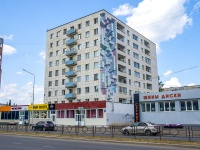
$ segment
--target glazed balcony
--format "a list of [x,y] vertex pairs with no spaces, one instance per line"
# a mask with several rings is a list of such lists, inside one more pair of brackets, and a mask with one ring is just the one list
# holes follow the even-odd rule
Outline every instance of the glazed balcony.
[[66,44],[67,46],[71,46],[76,44],[77,42],[77,40],[75,39],[71,39],[67,41]]
[[77,54],[77,50],[74,48],[72,48],[72,49],[66,52],[66,56],[72,56]]
[[68,99],[75,99],[76,98],[76,94],[74,93],[69,93],[65,95],[65,98]]
[[77,61],[73,60],[69,60],[65,62],[66,66],[73,66],[77,64]]
[[74,70],[66,72],[65,76],[68,77],[73,77],[77,75],[76,71],[72,71]]
[[76,83],[74,82],[67,82],[66,84],[65,82],[65,87],[68,88],[72,88],[76,87]]
[[71,29],[67,31],[66,35],[68,36],[75,35],[76,34],[76,30],[75,29]]

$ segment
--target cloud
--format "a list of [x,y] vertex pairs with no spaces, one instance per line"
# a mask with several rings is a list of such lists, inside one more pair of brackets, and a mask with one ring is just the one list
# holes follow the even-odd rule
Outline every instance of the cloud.
[[187,85],[189,86],[195,86],[197,84],[191,83],[189,84]]
[[173,71],[169,70],[163,74],[164,76],[165,77],[171,74],[172,72]]
[[41,57],[44,59],[45,59],[45,52],[43,51],[44,52],[40,52],[39,55]]
[[17,51],[14,47],[4,44],[3,45],[3,54],[6,55],[11,55],[17,52]]
[[194,5],[193,10],[194,12],[198,12],[200,8],[200,1],[199,1]]
[[117,8],[113,8],[113,15],[118,16],[124,16],[133,14],[134,8],[127,3],[124,4],[119,6],[119,8],[115,9]]
[[[129,15],[126,17],[127,23],[127,24],[140,33],[154,42],[158,44],[161,42],[171,40],[169,39],[174,39],[178,34],[182,34],[185,27],[193,25],[192,24],[192,18],[191,18],[186,14],[185,10],[184,5],[187,1],[188,0],[174,0],[166,1],[168,0],[163,1],[159,0],[143,0],[143,1],[139,3],[137,7],[133,7],[128,4],[121,5],[116,9],[114,8],[113,14],[118,15]],[[126,12],[126,10],[123,10],[127,7],[129,12]]]
[[0,36],[2,38],[5,40],[12,40],[13,38],[13,34],[11,34],[8,36],[6,35]]
[[16,74],[21,75],[25,74],[24,73],[19,71],[17,72],[16,73]]
[[173,76],[170,80],[165,82],[163,88],[176,87],[180,87],[181,85],[181,84],[178,79],[179,78],[174,77]]
[[[14,83],[13,84],[3,85],[1,91],[0,95],[1,103],[6,103],[10,100],[12,100],[12,104],[14,103],[20,105],[26,105],[31,104],[32,100],[33,92],[33,86],[32,82],[30,82],[25,85],[21,87]],[[44,89],[44,87],[42,86],[35,85],[35,92],[34,90],[35,96],[34,100],[35,99],[34,103],[36,104],[43,103]]]

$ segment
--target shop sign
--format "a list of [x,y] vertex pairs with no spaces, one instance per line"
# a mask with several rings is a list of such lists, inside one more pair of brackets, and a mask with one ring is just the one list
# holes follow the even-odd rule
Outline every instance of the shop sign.
[[11,111],[21,111],[28,110],[28,106],[11,106]]
[[[34,104],[33,109],[34,110],[48,110],[48,104]],[[28,110],[32,110],[32,105],[29,105],[28,108]]]
[[48,104],[49,111],[50,110],[55,110],[55,104]]
[[151,95],[143,96],[144,101],[145,100],[150,99],[168,99],[177,98],[181,97],[181,93],[175,93],[171,94],[167,94],[155,95]]
[[140,120],[140,111],[139,98],[139,94],[134,94],[134,118],[135,122],[139,122]]

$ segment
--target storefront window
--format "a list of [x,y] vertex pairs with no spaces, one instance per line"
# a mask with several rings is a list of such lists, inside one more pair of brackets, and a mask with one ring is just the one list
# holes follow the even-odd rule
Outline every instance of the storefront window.
[[162,102],[158,104],[160,104],[160,111],[164,111],[164,103]]
[[151,112],[155,112],[155,103],[151,103]]
[[147,103],[146,106],[146,111],[149,112],[150,112],[150,103]]
[[90,110],[87,110],[86,112],[86,116],[87,118],[91,118],[91,115]]
[[165,111],[169,111],[169,102],[165,102]]
[[170,102],[170,111],[175,111],[175,102]]
[[145,112],[145,103],[143,103],[141,104],[142,108],[142,112]]
[[98,118],[103,118],[103,109],[98,109]]
[[91,116],[92,118],[96,118],[96,109],[92,109],[94,110],[91,110]]
[[61,113],[60,117],[61,115],[61,118],[64,118],[64,110],[61,110],[60,114]]
[[74,110],[67,110],[67,118],[74,118]]
[[199,110],[198,105],[198,101],[193,101],[193,110]]
[[192,106],[191,101],[187,101],[187,110],[192,110]]
[[186,101],[182,101],[180,102],[181,104],[181,111],[186,111],[185,102]]

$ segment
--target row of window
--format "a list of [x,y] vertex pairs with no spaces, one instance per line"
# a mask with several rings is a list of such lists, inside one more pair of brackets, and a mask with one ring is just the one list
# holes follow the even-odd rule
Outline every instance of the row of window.
[[[89,27],[90,25],[90,20],[89,20],[85,22],[85,27]],[[77,25],[77,29],[82,29],[82,23],[80,23]],[[94,18],[93,23],[96,24],[98,23],[98,18]],[[56,33],[56,37],[59,37],[61,32],[62,31],[57,31]],[[67,33],[67,29],[64,29],[63,31],[63,35],[65,35]],[[50,33],[50,38],[51,40],[54,36],[53,32],[51,35]],[[72,26],[72,28],[71,26],[69,30],[72,29],[74,29],[74,26]]]
[[[180,103],[179,107],[180,105],[180,110],[183,111],[195,111],[199,110],[198,101],[199,100],[189,100],[185,101],[181,101],[178,103]],[[167,101],[163,102],[159,102],[158,104],[159,108],[158,108],[160,112],[163,112],[176,111],[176,107],[174,106],[176,106],[175,101]],[[141,104],[142,112],[155,112],[156,110],[155,106],[155,102],[146,102]]]

